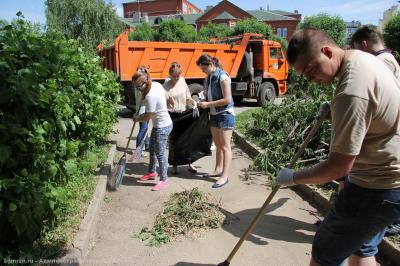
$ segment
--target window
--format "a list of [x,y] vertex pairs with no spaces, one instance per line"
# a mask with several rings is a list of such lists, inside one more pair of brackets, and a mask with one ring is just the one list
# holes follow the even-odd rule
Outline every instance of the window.
[[288,32],[287,28],[277,28],[277,35],[283,38],[287,38],[287,30]]
[[270,58],[273,59],[281,59],[283,58],[281,50],[281,48],[277,48],[271,47],[270,50]]
[[230,26],[231,29],[235,27],[236,26],[236,22],[235,21],[231,21],[229,26]]

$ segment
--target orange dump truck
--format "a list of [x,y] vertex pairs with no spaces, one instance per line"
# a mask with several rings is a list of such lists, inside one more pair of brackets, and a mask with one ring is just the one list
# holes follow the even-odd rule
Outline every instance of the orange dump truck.
[[255,98],[261,104],[274,100],[277,95],[283,95],[286,91],[286,82],[288,74],[288,65],[280,44],[274,41],[262,39],[262,35],[254,34],[245,34],[241,36],[218,39],[214,39],[209,43],[150,42],[142,41],[128,41],[128,32],[124,32],[115,39],[113,46],[104,48],[99,44],[98,53],[103,59],[103,67],[107,68],[116,72],[125,88],[126,95],[130,103],[134,103],[132,96],[131,79],[136,69],[140,65],[149,66],[151,77],[155,80],[161,82],[168,77],[169,66],[173,62],[177,62],[181,65],[183,70],[182,74],[189,86],[192,95],[196,94],[202,90],[202,86],[205,75],[196,64],[198,58],[205,53],[218,58],[224,70],[228,73],[232,80],[232,94],[235,101],[240,101],[244,98]]

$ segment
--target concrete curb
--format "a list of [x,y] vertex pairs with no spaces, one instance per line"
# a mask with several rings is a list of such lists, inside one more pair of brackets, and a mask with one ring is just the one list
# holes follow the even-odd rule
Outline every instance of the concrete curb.
[[89,243],[92,236],[95,230],[98,219],[101,206],[105,195],[107,183],[108,176],[112,168],[115,155],[116,151],[116,145],[114,142],[109,150],[107,159],[103,166],[98,175],[98,179],[96,187],[94,192],[93,197],[88,207],[85,215],[79,226],[79,230],[72,243],[72,247],[68,249],[66,255],[60,259],[61,265],[79,265],[82,263],[82,259],[88,254],[89,248]]
[[[306,200],[311,204],[315,204],[322,212],[326,212],[330,209],[331,205],[328,198],[321,194],[310,186],[306,185],[298,185],[290,189],[292,189]],[[264,151],[256,145],[249,142],[246,139],[240,132],[234,131],[233,134],[235,143],[246,153],[253,159]],[[400,265],[400,249],[396,248],[394,244],[390,240],[384,239],[380,245],[379,248],[380,251],[385,258],[390,260],[395,265]]]

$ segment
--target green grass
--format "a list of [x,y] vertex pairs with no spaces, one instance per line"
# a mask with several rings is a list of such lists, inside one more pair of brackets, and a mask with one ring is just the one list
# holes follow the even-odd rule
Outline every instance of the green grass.
[[109,145],[103,145],[85,154],[79,163],[78,170],[70,178],[68,182],[63,189],[65,197],[60,207],[62,212],[55,224],[46,224],[39,239],[35,243],[33,252],[35,258],[54,258],[60,256],[71,244],[79,228],[79,225],[86,211],[88,204],[92,197],[97,181],[95,174],[96,169],[105,161],[109,150]]

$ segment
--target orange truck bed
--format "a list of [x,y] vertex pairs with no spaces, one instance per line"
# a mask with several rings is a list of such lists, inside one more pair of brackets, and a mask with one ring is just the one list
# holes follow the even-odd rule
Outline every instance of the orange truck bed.
[[[264,97],[271,98],[286,92],[287,64],[279,43],[262,39],[262,35],[246,33],[241,36],[213,40],[217,43],[194,43],[162,42],[128,41],[128,32],[124,32],[114,40],[114,46],[103,48],[101,43],[98,48],[98,53],[103,59],[103,67],[116,72],[123,84],[129,82],[138,66],[143,65],[149,67],[151,76],[154,80],[163,80],[169,76],[169,68],[172,62],[178,62],[182,67],[184,76],[188,84],[198,88],[205,75],[196,64],[197,59],[204,53],[218,58],[223,68],[233,80],[232,92],[234,96],[256,98],[262,103],[269,99],[259,99]],[[269,82],[268,90],[274,90],[273,96],[270,92],[261,97],[262,83]]]

